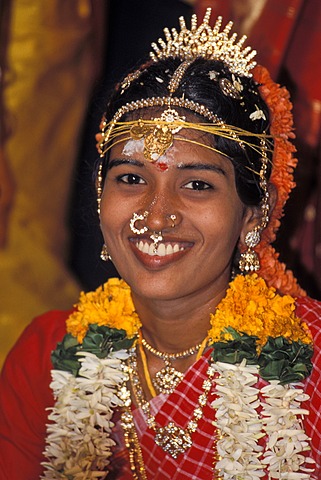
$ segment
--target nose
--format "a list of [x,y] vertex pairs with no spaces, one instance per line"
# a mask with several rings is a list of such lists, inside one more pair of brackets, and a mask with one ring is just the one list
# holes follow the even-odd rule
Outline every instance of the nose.
[[146,209],[147,214],[145,222],[146,226],[149,230],[157,232],[163,232],[167,230],[170,230],[178,226],[181,221],[181,215],[178,208],[177,202],[173,201],[173,198],[169,199],[164,193],[159,193],[155,195],[150,204]]

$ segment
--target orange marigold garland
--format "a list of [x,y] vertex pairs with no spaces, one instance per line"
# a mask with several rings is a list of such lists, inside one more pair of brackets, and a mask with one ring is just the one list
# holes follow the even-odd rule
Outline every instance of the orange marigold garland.
[[297,160],[293,155],[296,149],[289,139],[294,139],[293,126],[292,105],[289,99],[289,93],[285,87],[281,87],[272,80],[267,69],[261,66],[257,66],[253,71],[253,76],[256,82],[260,85],[259,90],[262,97],[269,109],[271,118],[271,124],[270,131],[273,136],[274,144],[273,164],[270,182],[275,185],[277,192],[277,199],[276,204],[271,214],[269,224],[262,233],[262,239],[259,245],[255,249],[260,259],[261,268],[259,273],[265,280],[269,286],[274,286],[280,293],[293,295],[295,296],[306,295],[306,293],[299,285],[292,271],[286,269],[286,265],[278,260],[279,255],[271,245],[276,237],[276,233],[280,225],[280,220],[283,215],[283,209],[291,191],[295,186],[293,178],[293,171],[297,164]]

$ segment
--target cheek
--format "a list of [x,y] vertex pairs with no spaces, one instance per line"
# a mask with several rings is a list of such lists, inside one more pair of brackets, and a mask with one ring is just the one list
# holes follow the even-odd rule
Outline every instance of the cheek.
[[201,216],[202,218],[203,227],[205,238],[207,234],[211,237],[213,242],[218,242],[222,245],[233,249],[238,241],[243,227],[243,207],[237,203],[226,204],[222,203],[217,205],[210,210],[205,214]]
[[112,195],[108,195],[105,193],[103,193],[101,204],[100,225],[105,238],[105,234],[106,235],[116,229],[118,229],[118,224],[122,216],[121,213],[121,209],[120,207],[121,205],[118,201],[118,209],[117,206],[117,202],[113,199],[116,198]]

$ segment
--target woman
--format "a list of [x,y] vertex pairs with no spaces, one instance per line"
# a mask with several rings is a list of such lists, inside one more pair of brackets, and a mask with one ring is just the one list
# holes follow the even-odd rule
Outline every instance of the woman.
[[[2,468],[7,478],[62,478],[183,479],[192,478],[257,479],[262,478],[315,479],[320,477],[320,438],[319,391],[320,351],[319,332],[321,304],[307,298],[271,247],[284,203],[293,184],[292,171],[296,161],[292,158],[290,105],[286,91],[273,83],[265,70],[254,66],[253,53],[230,34],[231,24],[221,31],[219,18],[213,29],[209,25],[210,9],[199,27],[194,16],[190,31],[181,19],[181,32],[166,31],[166,41],[154,46],[152,60],[127,76],[118,86],[110,102],[97,139],[101,158],[97,174],[98,207],[104,240],[102,259],[112,258],[123,280],[111,279],[94,293],[82,294],[78,305],[72,312],[53,312],[35,320],[10,354],[4,369],[1,393],[2,410]],[[49,389],[51,360],[54,366],[51,386],[55,399]],[[48,431],[45,408],[50,406]]]

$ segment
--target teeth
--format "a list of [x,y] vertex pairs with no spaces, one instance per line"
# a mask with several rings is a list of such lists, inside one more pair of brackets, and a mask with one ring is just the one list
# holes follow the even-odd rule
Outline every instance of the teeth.
[[160,256],[165,256],[167,253],[168,255],[167,250],[164,243],[160,243],[157,249],[157,255]]
[[164,256],[171,255],[180,251],[184,251],[184,248],[179,246],[178,244],[171,245],[171,244],[166,245],[163,243],[159,243],[157,249],[156,254],[154,251],[154,244],[151,244],[147,242],[143,242],[142,240],[137,243],[136,242],[136,247],[142,252],[151,256],[155,256],[155,255],[163,257]]

